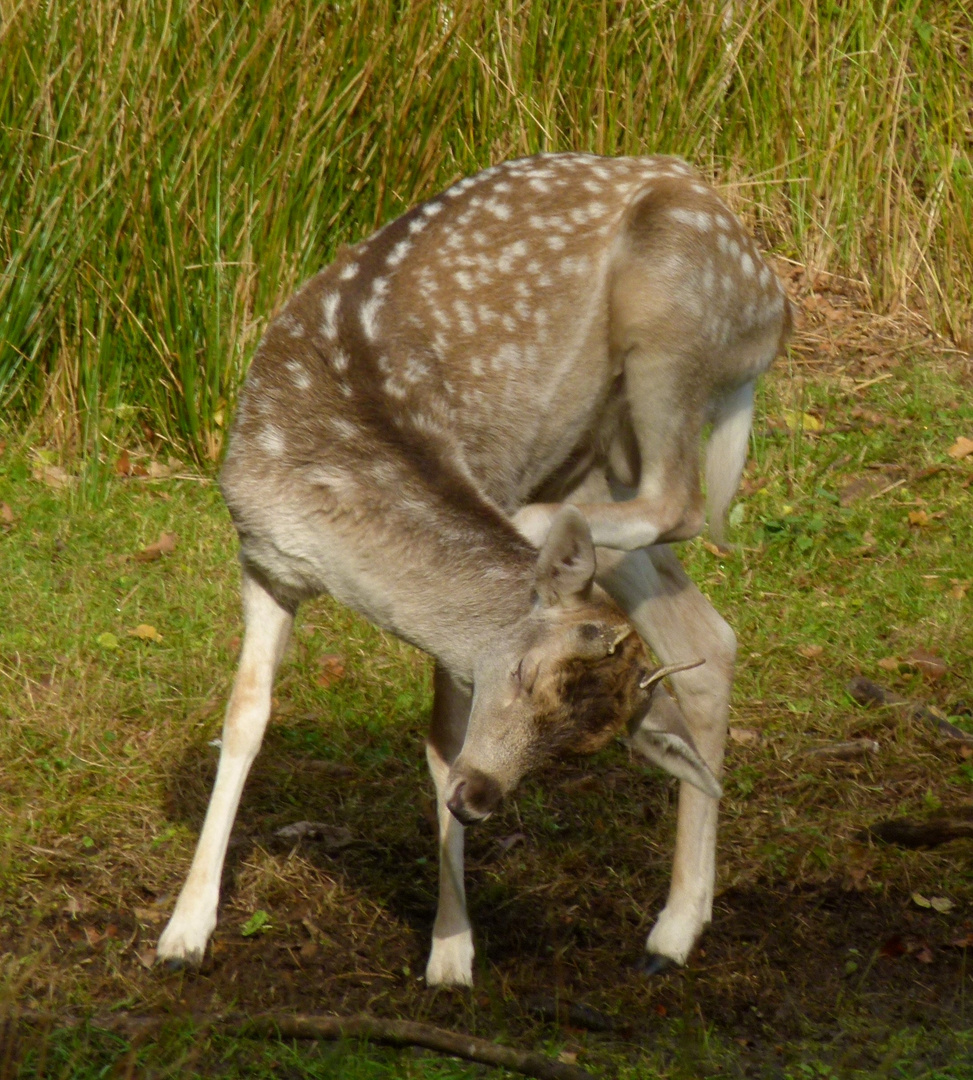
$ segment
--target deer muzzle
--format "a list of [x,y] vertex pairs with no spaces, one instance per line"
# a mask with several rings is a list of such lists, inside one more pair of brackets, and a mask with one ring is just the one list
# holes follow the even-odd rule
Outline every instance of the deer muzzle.
[[471,825],[487,819],[500,803],[503,793],[500,785],[496,780],[479,770],[470,769],[457,776],[452,785],[452,790],[446,801],[446,805],[455,818],[463,825]]

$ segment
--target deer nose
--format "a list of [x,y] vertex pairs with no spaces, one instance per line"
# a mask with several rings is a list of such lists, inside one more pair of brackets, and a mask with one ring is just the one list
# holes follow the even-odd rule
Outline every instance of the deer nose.
[[455,818],[463,825],[471,825],[481,820],[481,817],[465,804],[464,797],[467,787],[467,781],[460,781],[446,805]]
[[448,809],[459,822],[465,825],[470,825],[485,820],[490,816],[502,797],[502,791],[497,781],[475,769],[465,777],[459,779],[446,803]]

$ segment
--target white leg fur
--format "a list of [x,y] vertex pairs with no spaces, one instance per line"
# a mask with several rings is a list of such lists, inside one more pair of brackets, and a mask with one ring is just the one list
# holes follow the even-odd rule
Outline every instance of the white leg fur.
[[446,806],[446,787],[450,766],[462,747],[471,706],[471,694],[451,678],[441,666],[437,665],[434,674],[434,700],[430,736],[426,746],[428,764],[435,785],[439,836],[439,899],[426,975],[427,986],[448,985],[471,986],[473,981],[472,967],[474,952],[471,927],[467,913],[464,880],[464,828]]
[[467,915],[464,880],[464,829],[445,805],[445,791],[449,767],[430,742],[427,746],[427,758],[436,789],[439,833],[439,899],[426,975],[427,986],[448,985],[473,986],[472,966],[474,951],[471,926]]
[[271,691],[275,671],[286,646],[293,620],[292,614],[281,607],[259,583],[244,571],[242,593],[246,629],[239,664],[224,723],[218,772],[193,862],[172,916],[159,941],[156,954],[160,960],[197,965],[202,961],[208,939],[216,924],[220,882],[227,846],[246,777],[262,742],[271,707]]
[[[662,546],[631,553],[618,561],[617,553],[599,553],[600,581],[627,611],[640,632],[664,665],[704,657],[705,665],[672,675],[678,701],[700,754],[718,779],[721,775],[736,642],[732,631],[684,572],[670,547]],[[680,788],[672,880],[667,903],[647,941],[647,951],[683,964],[704,927],[711,921],[715,879],[715,851],[718,802],[685,782]]]

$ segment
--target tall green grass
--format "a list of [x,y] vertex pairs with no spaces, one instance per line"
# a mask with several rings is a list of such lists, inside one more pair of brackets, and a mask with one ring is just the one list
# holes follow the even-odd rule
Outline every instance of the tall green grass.
[[754,5],[494,0],[331,0],[126,0],[0,0],[0,406],[70,453],[104,456],[103,440],[158,434],[202,462],[218,458],[224,425],[246,362],[270,314],[296,283],[326,263],[339,243],[353,240],[449,182],[497,159],[544,150],[682,153],[726,185],[767,244],[802,262],[865,280],[880,308],[918,305],[938,329],[968,345],[973,273],[973,3],[913,0],[855,5],[789,0]]

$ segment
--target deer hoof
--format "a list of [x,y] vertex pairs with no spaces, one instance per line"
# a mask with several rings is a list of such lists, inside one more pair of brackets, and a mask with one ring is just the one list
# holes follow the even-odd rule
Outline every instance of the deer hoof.
[[191,955],[182,957],[157,958],[155,965],[157,968],[161,968],[167,972],[171,973],[188,972],[194,972],[201,969],[203,961],[202,955]]
[[651,977],[661,974],[670,968],[673,962],[666,956],[657,953],[645,952],[636,965],[636,970],[639,974]]

